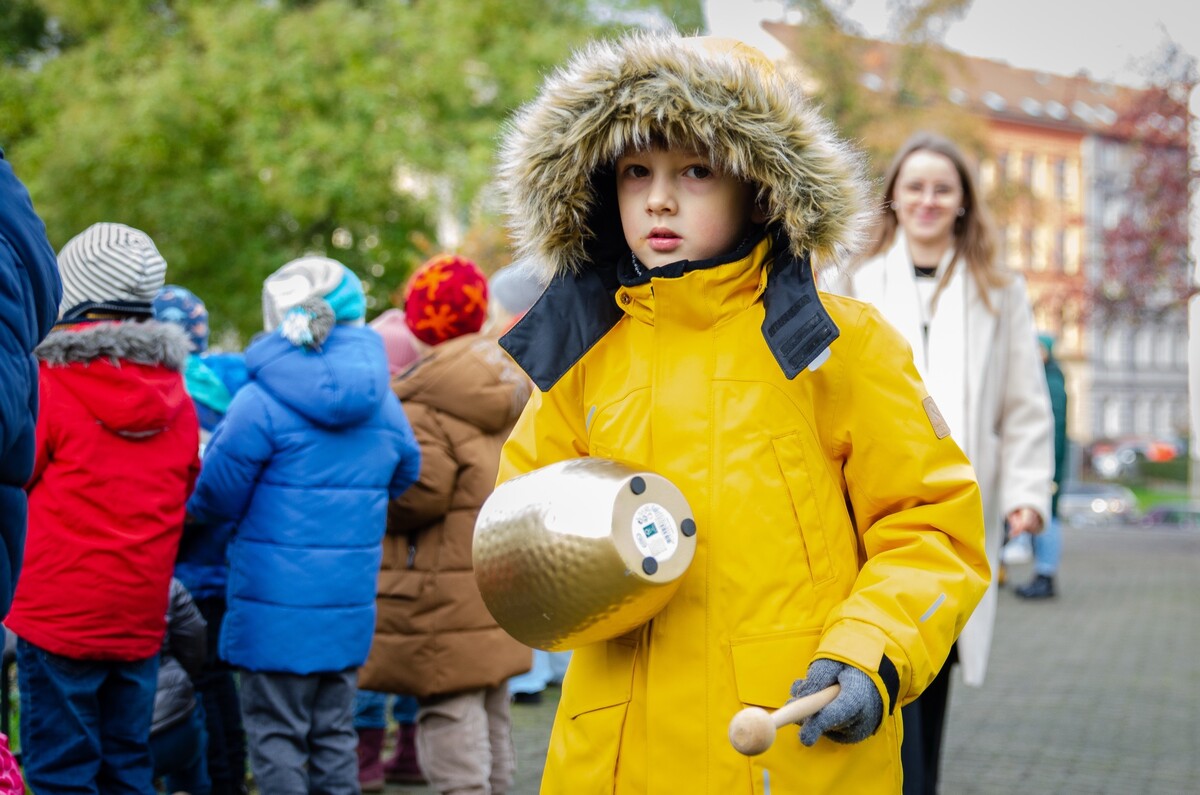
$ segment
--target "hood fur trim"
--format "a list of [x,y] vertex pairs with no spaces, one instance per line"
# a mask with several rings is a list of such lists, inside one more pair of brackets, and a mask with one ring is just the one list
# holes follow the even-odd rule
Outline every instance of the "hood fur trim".
[[149,320],[142,322],[99,322],[78,330],[67,330],[60,326],[51,332],[35,351],[37,358],[51,365],[66,365],[74,363],[85,363],[101,358],[120,359],[141,364],[162,365],[179,372],[185,369],[191,343],[185,331],[177,325]]
[[825,265],[839,261],[859,247],[867,215],[867,186],[860,157],[834,136],[831,126],[807,102],[798,83],[770,64],[760,52],[739,42],[711,39],[684,39],[673,35],[636,33],[617,40],[593,42],[547,79],[538,97],[518,113],[508,127],[502,145],[499,177],[518,254],[544,264],[545,278],[579,270],[594,259],[594,239],[599,232],[597,210],[602,201],[596,177],[628,149],[642,148],[657,139],[706,152],[725,172],[758,185],[766,204],[770,227],[782,232],[796,257],[811,251]]

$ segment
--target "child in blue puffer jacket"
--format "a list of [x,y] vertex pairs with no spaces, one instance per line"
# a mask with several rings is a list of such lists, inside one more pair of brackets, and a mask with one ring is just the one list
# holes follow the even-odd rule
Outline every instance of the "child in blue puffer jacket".
[[210,442],[189,511],[195,521],[236,523],[229,548],[228,610],[220,636],[220,656],[241,670],[241,703],[252,770],[260,792],[357,791],[353,706],[357,668],[365,661],[374,630],[376,577],[380,566],[388,503],[418,479],[419,449],[400,404],[389,387],[387,361],[380,336],[363,325],[365,301],[359,279],[339,262],[322,257],[307,257],[288,263],[265,281],[263,295],[265,333],[245,351],[250,382],[239,391]]

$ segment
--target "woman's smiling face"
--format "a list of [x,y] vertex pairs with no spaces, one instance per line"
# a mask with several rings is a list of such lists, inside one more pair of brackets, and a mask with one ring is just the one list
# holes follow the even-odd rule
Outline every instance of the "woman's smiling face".
[[953,162],[945,156],[928,150],[917,150],[906,158],[899,169],[894,185],[892,199],[898,223],[910,241],[926,245],[949,245],[959,210],[963,205],[964,195],[962,183]]

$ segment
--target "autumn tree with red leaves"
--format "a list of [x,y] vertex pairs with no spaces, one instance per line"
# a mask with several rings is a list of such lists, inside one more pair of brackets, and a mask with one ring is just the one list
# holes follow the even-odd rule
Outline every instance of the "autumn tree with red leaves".
[[1127,181],[1118,195],[1118,220],[1103,233],[1103,254],[1099,276],[1092,287],[1092,309],[1111,319],[1143,320],[1182,310],[1192,292],[1188,247],[1187,211],[1190,176],[1188,159],[1186,98],[1191,85],[1179,82],[1138,92],[1113,125],[1112,135],[1128,147]]

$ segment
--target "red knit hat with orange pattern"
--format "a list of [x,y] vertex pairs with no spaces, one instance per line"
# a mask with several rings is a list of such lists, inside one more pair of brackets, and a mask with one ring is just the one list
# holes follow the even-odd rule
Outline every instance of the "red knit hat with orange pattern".
[[407,324],[414,336],[429,345],[435,345],[466,334],[477,332],[482,328],[487,316],[488,288],[487,279],[483,272],[470,260],[454,255],[442,254],[432,258],[415,271],[408,284],[405,295],[405,312]]

